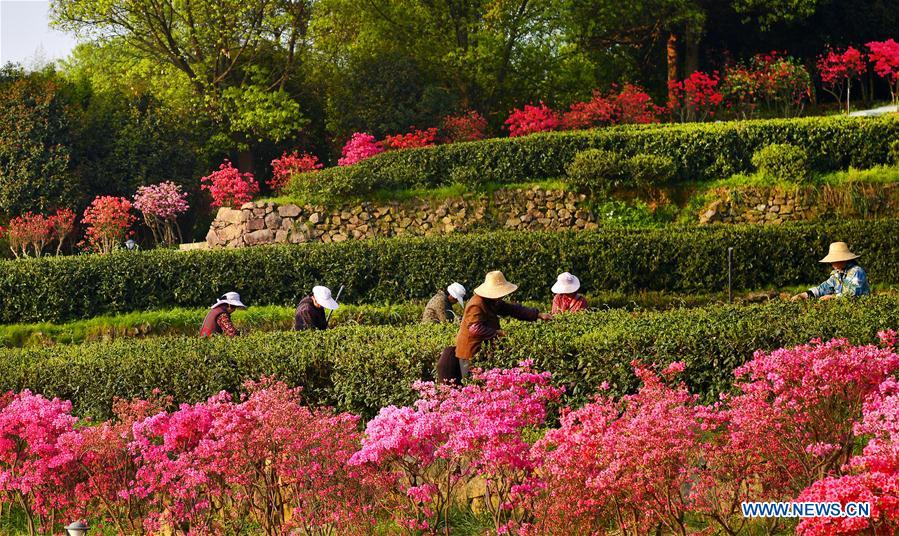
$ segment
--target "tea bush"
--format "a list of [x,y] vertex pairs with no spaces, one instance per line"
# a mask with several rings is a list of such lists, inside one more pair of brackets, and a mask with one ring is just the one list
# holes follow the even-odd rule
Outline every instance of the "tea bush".
[[809,181],[811,176],[809,166],[808,155],[804,149],[792,144],[773,144],[760,149],[753,154],[752,163],[761,174],[778,180],[799,183],[805,183]]

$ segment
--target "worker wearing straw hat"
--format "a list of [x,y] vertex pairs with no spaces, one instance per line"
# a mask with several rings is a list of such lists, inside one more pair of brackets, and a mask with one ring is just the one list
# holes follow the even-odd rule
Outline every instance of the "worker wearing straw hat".
[[552,314],[557,314],[565,312],[579,312],[587,309],[587,299],[582,295],[577,293],[580,287],[580,283],[578,278],[568,272],[564,272],[558,276],[556,281],[551,290],[555,295],[552,304]]
[[860,256],[850,251],[848,245],[844,242],[835,242],[830,244],[828,255],[818,262],[825,263],[830,263],[833,269],[829,278],[821,284],[806,291],[792,297],[792,301],[813,298],[824,300],[847,297],[856,297],[871,294],[865,271],[856,261]]
[[446,288],[446,290],[441,289],[428,301],[422,316],[422,323],[438,323],[451,322],[455,320],[457,316],[451,307],[458,302],[464,311],[464,299],[466,295],[466,290],[464,286],[459,283],[455,282]]
[[484,342],[505,335],[500,328],[499,316],[507,316],[525,321],[552,320],[553,316],[519,304],[505,302],[501,299],[519,288],[515,284],[508,282],[501,271],[492,271],[486,274],[484,283],[474,289],[474,295],[466,305],[456,340],[456,356],[458,360],[463,378],[468,375],[470,361],[480,350]]
[[214,335],[222,335],[230,337],[239,335],[231,320],[230,315],[238,308],[245,309],[246,307],[242,302],[239,294],[235,292],[227,292],[218,299],[207,314],[202,325],[200,333],[200,337],[210,337]]

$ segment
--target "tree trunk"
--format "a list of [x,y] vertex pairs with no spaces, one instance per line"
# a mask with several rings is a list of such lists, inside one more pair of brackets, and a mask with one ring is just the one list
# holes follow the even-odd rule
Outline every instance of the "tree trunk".
[[685,52],[684,75],[685,78],[695,72],[699,70],[699,37],[695,32],[688,30],[685,34],[685,41],[686,48]]
[[671,87],[671,84],[678,81],[678,58],[677,45],[678,37],[673,31],[669,36],[667,42],[667,78],[669,86],[668,95],[668,99],[669,103],[675,102],[676,98],[675,93]]

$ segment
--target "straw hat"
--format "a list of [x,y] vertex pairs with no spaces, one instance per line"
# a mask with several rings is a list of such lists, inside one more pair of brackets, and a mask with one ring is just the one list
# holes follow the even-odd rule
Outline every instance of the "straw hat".
[[313,289],[313,295],[318,304],[329,310],[335,310],[340,306],[333,297],[330,289],[323,286],[315,286]]
[[829,263],[847,261],[853,260],[859,258],[859,255],[852,253],[845,242],[835,242],[830,244],[828,255],[819,261],[822,263]]
[[576,292],[580,287],[579,279],[575,276],[567,272],[564,272],[557,277],[556,283],[552,286],[551,291],[556,294],[568,294]]
[[236,307],[243,308],[247,308],[242,302],[240,296],[237,292],[227,292],[216,301],[212,308],[214,308],[222,304],[228,304]]
[[457,282],[455,282],[447,287],[447,293],[458,301],[460,305],[464,307],[464,299],[466,295],[466,290],[464,286]]
[[484,298],[493,299],[501,298],[515,291],[519,287],[515,284],[508,282],[501,271],[492,271],[486,274],[484,283],[473,290],[475,294]]

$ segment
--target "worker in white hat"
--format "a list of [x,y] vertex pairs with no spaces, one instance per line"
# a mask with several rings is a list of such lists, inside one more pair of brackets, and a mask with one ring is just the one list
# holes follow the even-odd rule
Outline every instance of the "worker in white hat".
[[236,309],[244,309],[247,307],[242,303],[240,295],[236,292],[227,292],[218,299],[207,314],[202,325],[200,333],[200,337],[210,337],[214,335],[222,335],[232,337],[238,335],[238,332],[234,326],[230,316]]
[[467,292],[464,286],[459,283],[455,282],[448,286],[445,290],[441,289],[429,300],[425,307],[422,317],[422,323],[442,323],[455,321],[458,315],[453,310],[453,305],[458,303],[464,312],[464,299]]
[[323,286],[315,286],[312,290],[312,294],[304,298],[300,301],[296,310],[295,317],[294,330],[325,330],[328,326],[328,320],[325,310],[332,311],[337,309],[339,305],[333,297],[330,289]]
[[580,287],[580,282],[578,278],[568,272],[564,272],[558,276],[551,290],[555,295],[552,304],[552,314],[557,314],[565,312],[579,312],[587,309],[587,301],[585,297],[577,292]]
[[860,256],[850,251],[848,245],[844,242],[835,242],[830,244],[828,255],[818,262],[825,263],[830,263],[833,269],[829,278],[818,286],[809,289],[792,297],[792,301],[813,298],[825,300],[848,297],[856,297],[871,294],[865,271],[856,261]]
[[468,376],[470,361],[480,350],[484,342],[505,335],[500,328],[499,317],[506,316],[527,321],[552,320],[553,316],[519,304],[506,302],[501,299],[513,292],[519,287],[506,279],[501,271],[492,271],[486,274],[484,283],[474,289],[474,294],[465,309],[456,340],[456,356],[459,360],[462,377]]

